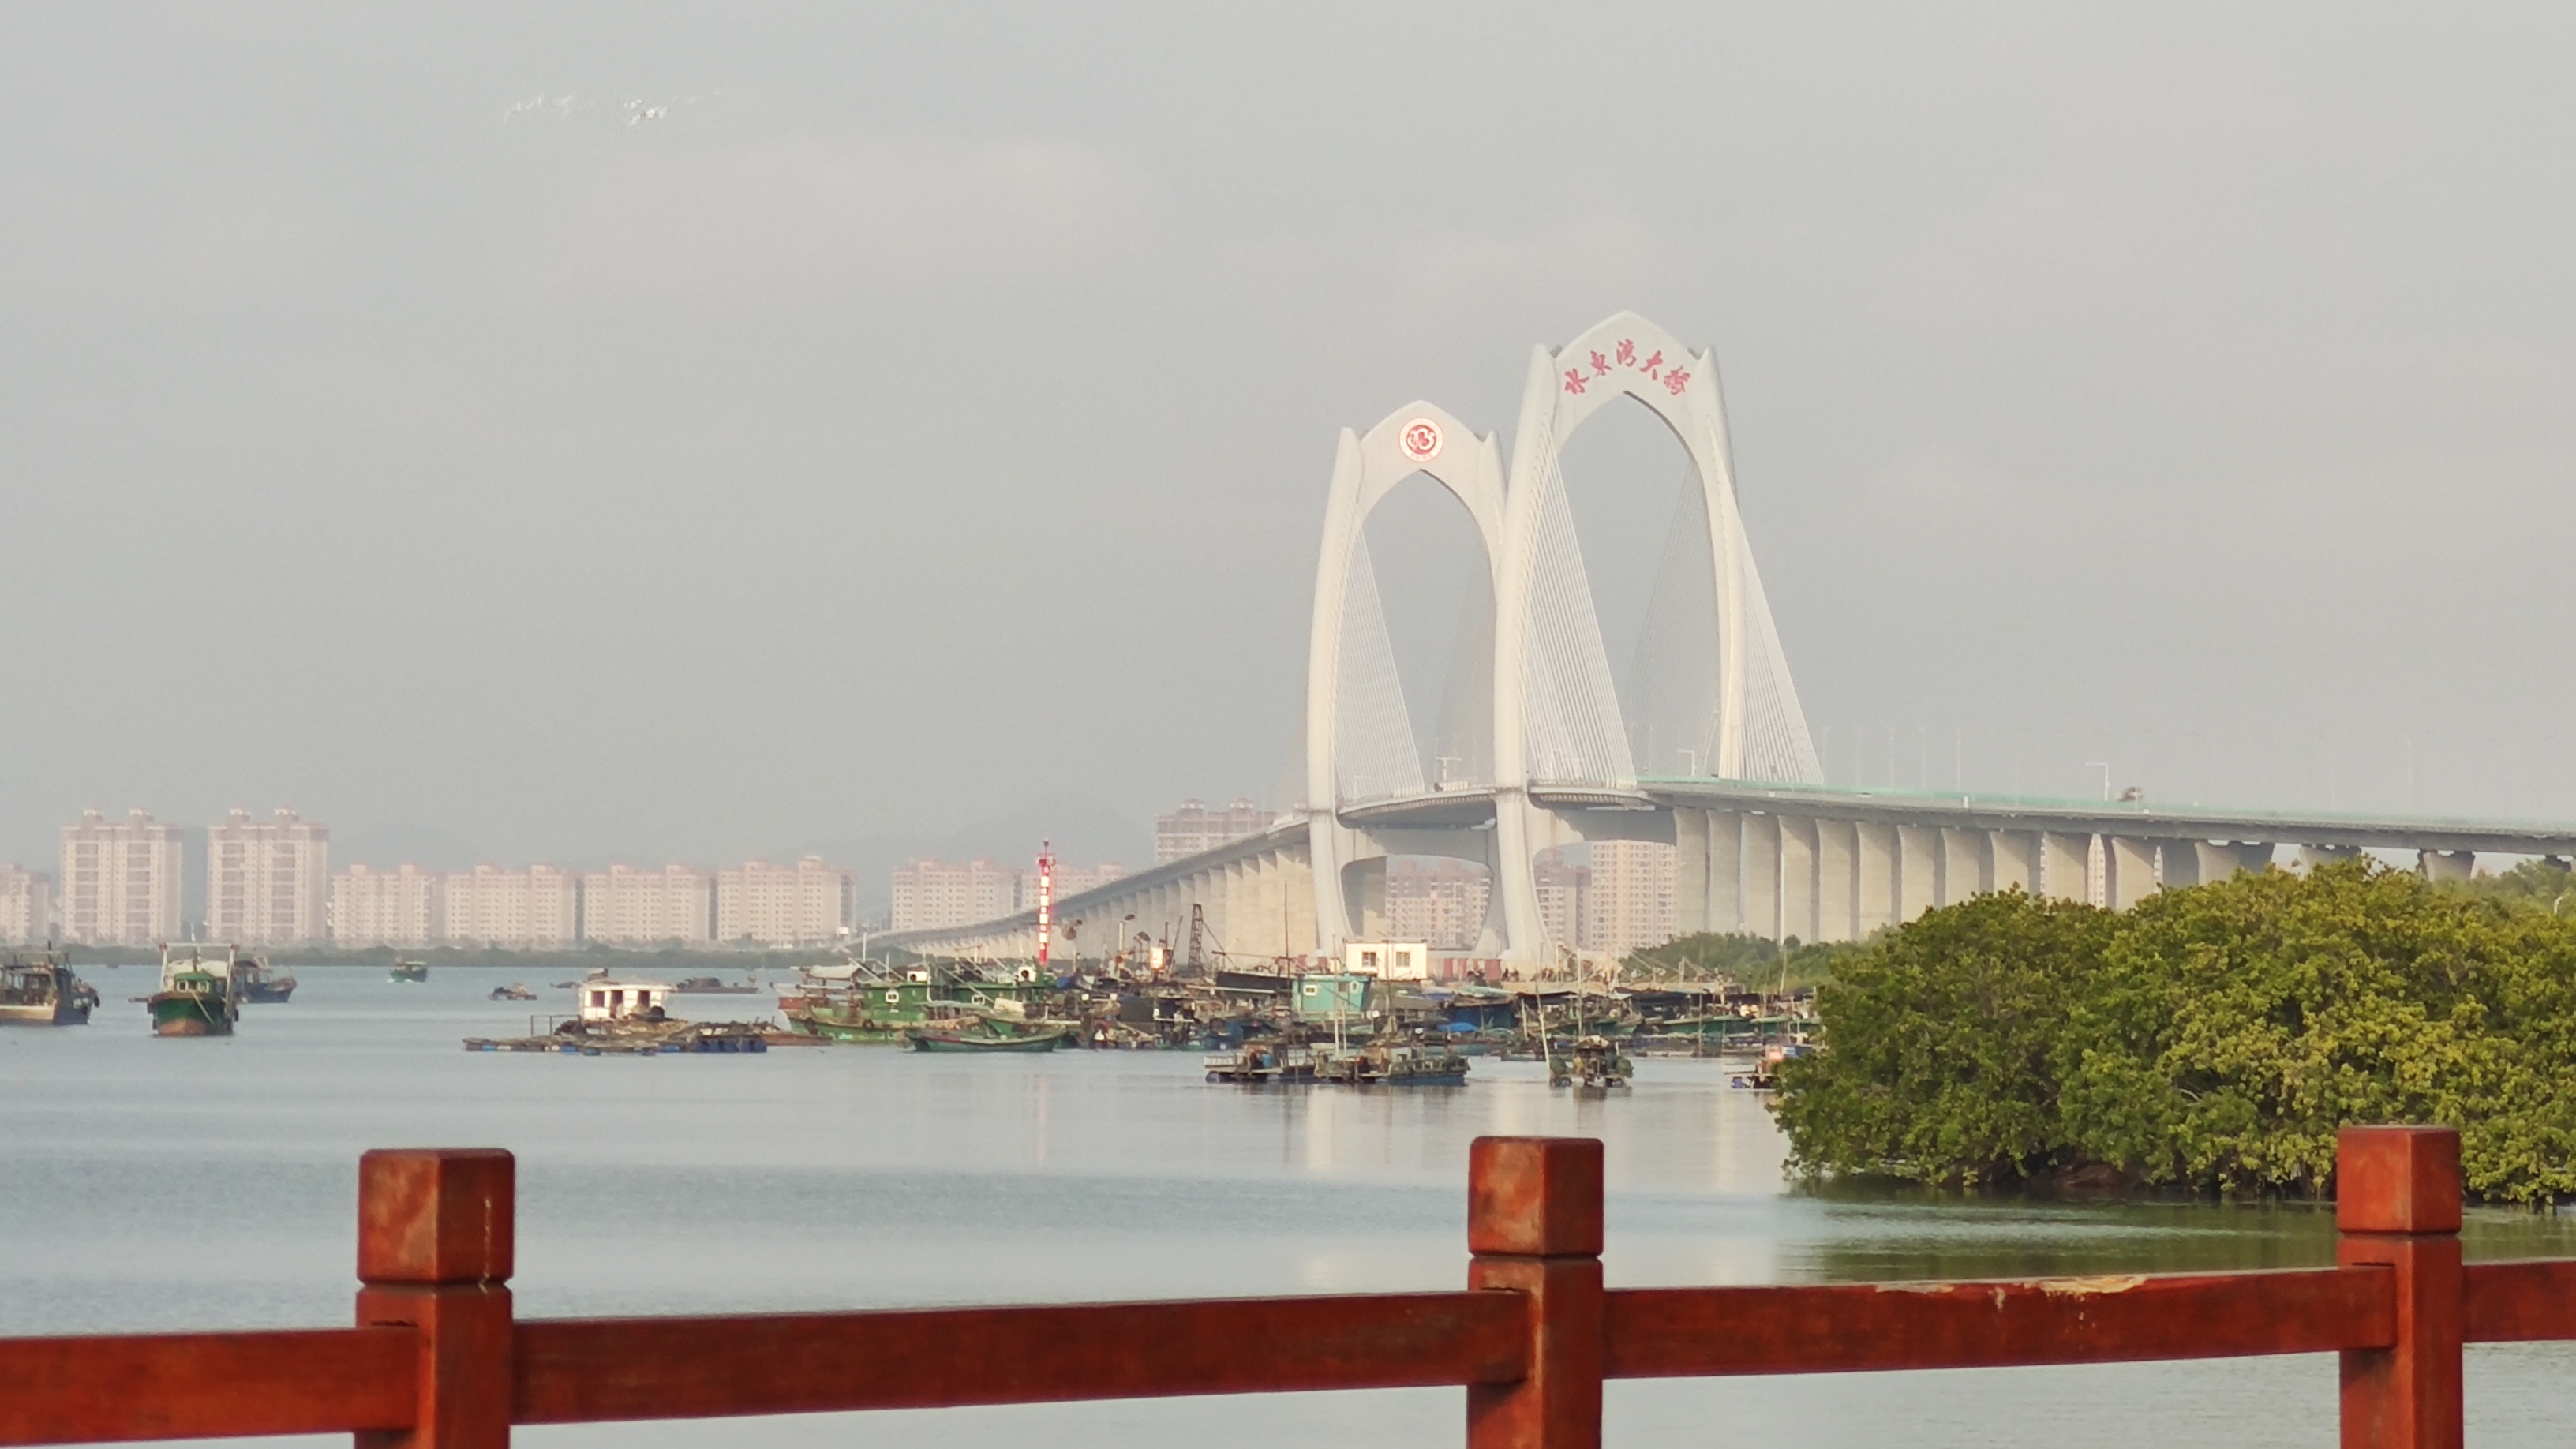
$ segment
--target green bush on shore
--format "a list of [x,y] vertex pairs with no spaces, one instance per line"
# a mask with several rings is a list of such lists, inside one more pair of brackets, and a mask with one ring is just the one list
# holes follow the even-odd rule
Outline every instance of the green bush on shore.
[[2491,1201],[2542,1202],[2576,1195],[2576,926],[2509,892],[2447,889],[2366,861],[2295,874],[2275,870],[2158,894],[2125,915],[2008,892],[1933,911],[1841,963],[1817,999],[1823,1052],[1786,1064],[1774,1109],[1790,1141],[1793,1169],[1810,1176],[1871,1172],[1957,1186],[2001,1186],[2081,1176],[2211,1193],[2323,1194],[2330,1189],[2336,1128],[2354,1122],[2433,1122],[2459,1127],[2469,1191]]

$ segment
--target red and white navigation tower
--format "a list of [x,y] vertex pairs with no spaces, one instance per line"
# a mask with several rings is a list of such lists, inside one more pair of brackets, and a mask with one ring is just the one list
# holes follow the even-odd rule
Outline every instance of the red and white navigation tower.
[[1053,859],[1051,841],[1043,842],[1038,860],[1037,942],[1037,965],[1042,974],[1046,973],[1049,961],[1051,940]]

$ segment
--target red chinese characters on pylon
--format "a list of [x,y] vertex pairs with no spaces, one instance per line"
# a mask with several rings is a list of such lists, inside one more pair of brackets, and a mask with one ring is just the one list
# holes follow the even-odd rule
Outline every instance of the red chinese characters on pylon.
[[1563,390],[1570,395],[1584,395],[1593,381],[1608,377],[1615,369],[1635,372],[1661,384],[1669,394],[1678,397],[1685,392],[1691,380],[1691,373],[1684,368],[1669,365],[1662,351],[1658,348],[1642,358],[1633,339],[1623,338],[1617,342],[1608,356],[1597,350],[1587,350],[1585,365],[1567,368],[1563,375]]

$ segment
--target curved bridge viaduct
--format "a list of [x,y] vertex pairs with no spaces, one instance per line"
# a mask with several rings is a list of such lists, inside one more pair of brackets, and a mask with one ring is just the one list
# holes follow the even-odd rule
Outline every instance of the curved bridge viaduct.
[[[1364,433],[1344,429],[1336,447],[1314,593],[1305,710],[1305,802],[1264,833],[1060,901],[1055,919],[1081,932],[1053,949],[1098,952],[1139,932],[1176,939],[1198,907],[1219,950],[1258,957],[1336,952],[1345,941],[1384,938],[1384,866],[1394,856],[1452,857],[1483,866],[1493,889],[1474,956],[1538,965],[1556,953],[1541,928],[1534,862],[1539,852],[1591,840],[1654,840],[1676,847],[1676,928],[1845,941],[1981,891],[2016,887],[2125,908],[2163,884],[2189,884],[2268,864],[2282,846],[2313,859],[2412,848],[2428,875],[2466,878],[2476,852],[2576,856],[2576,827],[2280,814],[1826,788],[1738,508],[1716,363],[1643,318],[1622,312],[1561,347],[1533,349],[1511,455],[1429,401],[1400,407]],[[1622,693],[1609,662],[1563,476],[1566,442],[1606,408],[1640,406],[1676,441],[1690,481],[1667,548],[1682,640],[1650,689]],[[1419,476],[1441,487],[1465,514],[1484,562],[1474,604],[1491,611],[1464,676],[1482,716],[1445,748],[1420,730],[1395,662],[1364,527],[1396,486]],[[906,950],[1010,958],[1036,954],[1035,915],[879,938]]]

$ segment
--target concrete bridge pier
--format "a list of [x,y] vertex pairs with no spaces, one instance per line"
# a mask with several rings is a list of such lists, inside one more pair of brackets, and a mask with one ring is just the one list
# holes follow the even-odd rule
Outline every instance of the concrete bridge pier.
[[1676,933],[1682,936],[1699,932],[1770,934],[1767,925],[1757,926],[1746,918],[1744,870],[1745,816],[1737,812],[1677,808],[1674,812],[1676,856]]
[[1947,851],[1943,832],[1938,826],[1904,825],[1897,827],[1897,863],[1895,881],[1895,919],[1900,922],[1912,920],[1924,912],[1947,902],[1940,891]]
[[1820,939],[1818,864],[1820,850],[1818,822],[1808,818],[1777,816],[1779,836],[1779,934],[1782,939],[1794,937],[1805,943]]
[[1859,889],[1858,830],[1851,821],[1817,819],[1806,822],[1815,842],[1812,931],[1801,938],[1813,941],[1849,941],[1856,935]]
[[2158,878],[2162,888],[2174,889],[2202,884],[2200,843],[2188,840],[2166,839],[2158,844]]
[[1886,822],[1861,822],[1855,826],[1855,906],[1851,937],[1861,939],[1894,924],[1898,918],[1902,845],[1897,825]]
[[1788,871],[1788,835],[1779,816],[1767,814],[1747,814],[1739,817],[1740,930],[1777,941],[1789,934],[1785,885]]
[[2240,872],[2260,874],[2273,864],[2275,847],[2268,843],[2218,842],[2193,842],[2198,868],[2198,883],[2213,883],[2226,880]]
[[1998,891],[2017,889],[2030,894],[2038,894],[2040,889],[2042,844],[2040,834],[2031,831],[1999,830],[1990,834],[1992,861],[1990,880],[1992,889]]
[[1942,826],[1939,831],[1941,852],[1938,890],[1943,904],[1957,904],[1981,893],[1995,891],[1996,833],[1983,830]]
[[2159,842],[2152,839],[2124,836],[2106,836],[2102,838],[2105,857],[2105,904],[2112,910],[2129,910],[2155,892],[2159,885],[2157,870]]
[[2418,850],[2418,871],[2427,881],[2446,882],[2464,882],[2474,876],[2475,854],[2470,851],[2446,851]]
[[1712,812],[1689,808],[1677,808],[1673,811],[1675,835],[1675,935],[1684,936],[1713,929],[1710,901],[1713,890],[1711,851]]
[[2078,902],[2089,902],[2091,898],[2090,866],[2093,837],[2088,833],[2043,832],[2039,837],[2039,869],[2036,889],[2052,898]]

